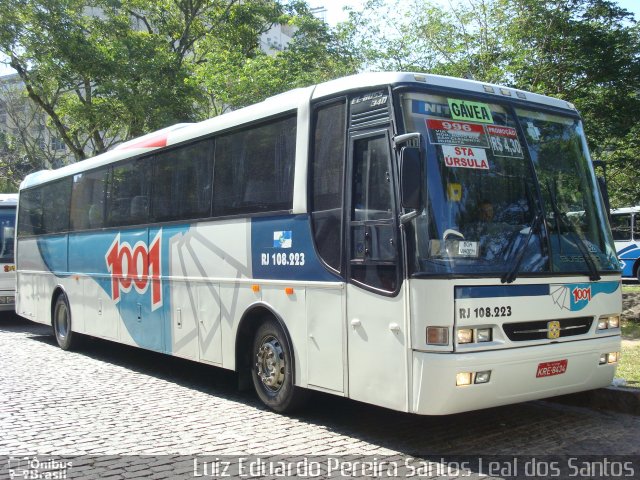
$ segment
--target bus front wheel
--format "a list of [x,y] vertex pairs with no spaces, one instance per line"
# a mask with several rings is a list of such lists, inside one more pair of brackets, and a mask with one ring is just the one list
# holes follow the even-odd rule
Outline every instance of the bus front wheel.
[[64,350],[70,350],[78,346],[78,334],[72,331],[72,324],[71,311],[67,297],[64,293],[60,293],[57,297],[53,309],[53,317],[52,322],[56,340],[60,348]]
[[255,333],[252,349],[252,364],[251,369],[253,382],[256,392],[263,403],[276,412],[286,412],[299,407],[306,397],[306,391],[294,386],[292,353],[289,347],[286,336],[282,328],[275,319],[268,319],[261,324]]

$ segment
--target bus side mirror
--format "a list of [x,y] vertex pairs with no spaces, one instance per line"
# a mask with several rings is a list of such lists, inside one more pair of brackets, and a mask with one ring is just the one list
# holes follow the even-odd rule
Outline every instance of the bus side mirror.
[[419,148],[413,147],[404,147],[401,149],[400,162],[400,173],[401,203],[403,208],[414,210],[422,210],[422,186],[423,182],[421,153]]

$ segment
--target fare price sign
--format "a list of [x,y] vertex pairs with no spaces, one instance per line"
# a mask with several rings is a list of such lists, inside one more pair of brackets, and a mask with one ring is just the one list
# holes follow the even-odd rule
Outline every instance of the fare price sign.
[[489,148],[489,142],[483,125],[465,122],[461,122],[449,120],[431,119],[427,119],[426,122],[430,139],[432,144],[457,145],[476,147]]
[[491,125],[487,125],[486,128],[488,133],[491,146],[494,155],[497,156],[504,157],[523,158],[523,152],[518,138],[516,129],[511,127]]

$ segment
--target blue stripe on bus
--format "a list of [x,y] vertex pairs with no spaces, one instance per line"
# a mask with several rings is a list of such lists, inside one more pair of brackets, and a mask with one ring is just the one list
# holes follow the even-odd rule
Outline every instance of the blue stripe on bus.
[[624,248],[618,252],[618,256],[620,256],[634,250],[640,249],[640,247],[637,245],[633,244]]
[[257,217],[251,219],[251,242],[252,270],[254,279],[266,279],[312,281],[340,281],[339,277],[328,270],[318,258],[313,243],[309,216],[304,214],[272,217]]
[[[73,234],[69,236],[69,250],[75,252],[69,259],[69,271],[96,282],[109,298],[117,304],[117,310],[129,335],[138,346],[167,353],[172,352],[172,313],[170,283],[167,279],[170,274],[170,257],[171,239],[184,234],[190,229],[189,224],[161,228],[157,227]],[[111,248],[119,247],[120,252],[124,247],[131,253],[136,246],[143,245],[142,250],[148,252],[151,242],[159,236],[161,272],[162,279],[155,288],[161,288],[161,304],[153,304],[153,282],[149,279],[144,285],[144,290],[136,288],[133,278],[143,278],[142,272],[135,272],[125,292],[122,288],[122,283],[114,285],[107,261],[107,256]],[[44,258],[47,265],[51,265],[54,259],[49,256]],[[44,238],[42,244],[46,245],[51,238]],[[113,298],[117,289],[118,299]],[[50,246],[43,251],[51,250]]]
[[58,277],[64,277],[68,271],[68,255],[67,234],[54,236],[37,238],[37,246],[43,260],[48,270],[55,273]]
[[634,267],[636,262],[640,256],[640,244],[632,244],[620,250],[617,254],[620,261],[621,266],[622,270],[622,277],[627,278],[635,278],[634,271]]
[[531,285],[516,285],[484,286],[455,287],[455,299],[485,298],[504,297],[531,296],[546,296],[550,294],[550,286],[547,284],[538,285],[534,284]]

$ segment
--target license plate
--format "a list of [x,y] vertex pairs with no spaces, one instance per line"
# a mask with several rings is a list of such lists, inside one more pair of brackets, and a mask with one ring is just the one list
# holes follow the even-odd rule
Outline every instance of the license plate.
[[539,378],[563,374],[567,371],[568,360],[564,359],[558,361],[542,363],[538,365],[536,377]]

